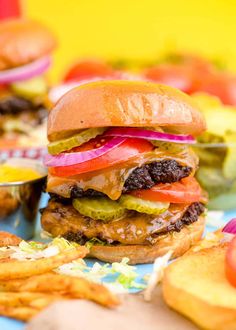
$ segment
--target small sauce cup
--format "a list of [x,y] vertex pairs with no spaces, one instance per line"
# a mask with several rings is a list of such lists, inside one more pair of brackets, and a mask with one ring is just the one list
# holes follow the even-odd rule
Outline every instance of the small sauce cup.
[[47,169],[37,160],[22,158],[12,158],[0,164],[0,166],[4,164],[10,167],[19,168],[19,171],[28,169],[37,172],[38,177],[33,179],[31,178],[12,182],[8,182],[1,178],[0,187],[0,231],[7,231],[17,235],[24,239],[29,239],[34,236],[39,205],[40,200],[43,189],[46,183]]

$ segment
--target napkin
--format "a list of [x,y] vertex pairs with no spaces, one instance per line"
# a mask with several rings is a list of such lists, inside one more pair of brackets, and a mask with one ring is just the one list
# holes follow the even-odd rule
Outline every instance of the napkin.
[[160,286],[154,291],[152,302],[146,302],[141,294],[129,294],[121,296],[121,305],[115,309],[107,309],[89,301],[81,300],[74,300],[58,302],[52,305],[32,319],[26,327],[26,330],[99,330],[175,330],[192,330],[197,329],[191,322],[175,312],[169,309],[165,304],[162,298]]

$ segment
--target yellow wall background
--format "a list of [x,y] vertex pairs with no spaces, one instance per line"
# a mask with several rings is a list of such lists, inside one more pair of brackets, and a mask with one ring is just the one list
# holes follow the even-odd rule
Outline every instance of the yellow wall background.
[[59,46],[55,54],[55,62],[50,77],[55,81],[59,79],[64,69],[78,57],[95,56],[111,59],[117,58],[152,59],[156,57],[166,49],[170,50],[174,49],[181,50],[196,51],[210,57],[221,57],[226,60],[231,68],[236,70],[236,0],[126,0],[26,0],[26,8],[28,16],[46,23],[58,36]]

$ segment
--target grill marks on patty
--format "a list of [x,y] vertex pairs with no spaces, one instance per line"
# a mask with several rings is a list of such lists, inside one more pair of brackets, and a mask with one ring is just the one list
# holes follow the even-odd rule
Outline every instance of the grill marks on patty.
[[92,238],[97,238],[104,242],[111,244],[123,244],[127,245],[146,244],[154,244],[164,235],[170,232],[179,231],[185,226],[197,221],[199,216],[204,212],[204,206],[200,203],[194,203],[190,205],[180,204],[172,204],[168,210],[159,216],[153,216],[132,211],[129,211],[125,217],[121,219],[112,221],[106,223],[102,221],[92,219],[82,215],[74,209],[72,205],[67,205],[51,200],[48,205],[43,211],[41,222],[44,229],[54,236],[60,235],[70,240],[83,244]]
[[194,202],[196,203],[191,204],[186,211],[181,219],[172,223],[170,220],[170,223],[165,229],[162,233],[164,234],[165,233],[176,231],[176,232],[180,232],[182,228],[186,225],[189,225],[197,221],[199,216],[205,211],[205,208],[203,204],[198,202]]
[[[163,161],[149,163],[137,168],[131,173],[125,182],[123,189],[123,193],[127,193],[134,190],[141,189],[150,189],[155,185],[159,183],[171,183],[179,181],[183,178],[188,177],[193,169],[188,166],[181,166],[177,161],[173,160],[161,160]],[[71,190],[71,198],[90,197],[100,197],[105,195],[92,189],[84,190],[78,187],[73,187]]]
[[159,162],[153,162],[149,164],[146,164],[134,170],[128,178],[125,183],[123,192],[127,193],[133,190],[142,189],[149,189],[156,184],[161,183],[171,183],[179,181],[184,178],[190,175],[192,169],[187,166],[182,166],[178,164],[176,160],[163,160]]

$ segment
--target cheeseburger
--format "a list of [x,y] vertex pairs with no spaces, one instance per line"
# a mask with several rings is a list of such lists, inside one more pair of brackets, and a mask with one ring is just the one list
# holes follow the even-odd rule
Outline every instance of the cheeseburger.
[[60,236],[90,247],[90,255],[104,261],[112,262],[118,261],[127,256],[132,264],[153,262],[155,258],[164,254],[169,250],[173,251],[172,257],[180,256],[196,241],[200,239],[204,228],[204,198],[200,187],[194,176],[198,163],[198,159],[190,147],[194,141],[194,137],[205,130],[205,121],[190,97],[179,91],[170,87],[148,82],[122,81],[102,81],[85,84],[71,90],[60,99],[49,114],[48,126],[49,152],[44,159],[49,171],[47,189],[50,195],[48,206],[42,210],[42,228],[53,236]]
[[48,106],[47,95],[48,86],[44,74],[50,65],[50,52],[55,48],[55,41],[54,37],[49,30],[39,23],[33,21],[21,19],[15,19],[13,20],[3,21],[0,25],[0,147],[13,147],[18,146],[25,141],[25,137],[30,136],[31,138],[27,140],[26,144],[32,143],[35,135],[35,129],[42,125],[47,115],[46,107]]

